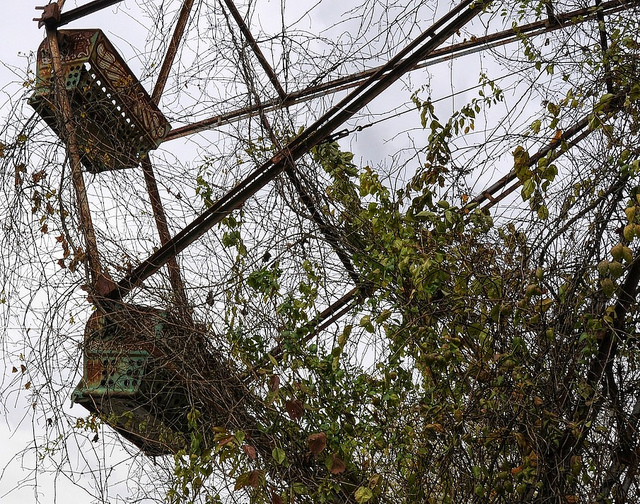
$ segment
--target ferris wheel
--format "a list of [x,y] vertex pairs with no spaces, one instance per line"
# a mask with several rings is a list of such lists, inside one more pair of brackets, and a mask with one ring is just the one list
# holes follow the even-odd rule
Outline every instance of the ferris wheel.
[[[356,298],[367,291],[339,240],[339,232],[327,223],[298,178],[295,161],[320,143],[336,137],[335,132],[390,85],[421,62],[483,9],[483,4],[464,1],[382,67],[373,72],[347,79],[354,90],[312,125],[287,143],[280,142],[263,111],[264,103],[244,115],[259,114],[264,127],[279,150],[269,159],[171,238],[159,192],[150,152],[169,139],[194,133],[221,121],[219,117],[172,130],[158,105],[193,5],[193,0],[185,0],[153,91],[150,96],[101,30],[58,29],[90,13],[119,2],[99,0],[66,12],[62,11],[63,0],[46,6],[38,24],[45,27],[48,35],[38,50],[36,90],[29,102],[66,145],[88,265],[90,299],[97,309],[85,328],[84,375],[72,398],[90,411],[107,417],[114,428],[150,456],[173,453],[183,445],[187,429],[185,412],[190,405],[212,413],[230,410],[232,404],[241,404],[241,382],[207,346],[205,331],[193,320],[176,256],[277,176],[285,172],[314,221],[334,250],[356,287],[316,317],[313,324],[316,329],[347,312]],[[95,235],[82,172],[95,174],[135,168],[141,164],[162,247],[116,283],[101,266],[100,247]],[[290,94],[285,91],[232,0],[223,3],[278,94],[278,103],[266,105],[282,107],[346,84],[344,80]],[[166,264],[176,303],[168,311],[122,302],[123,297]],[[218,383],[229,391],[221,402],[211,404],[207,384]],[[200,350],[186,353],[185,347]]]
[[[149,457],[176,454],[188,444],[193,425],[192,411],[198,411],[198,422],[246,432],[258,453],[269,454],[282,442],[275,433],[264,434],[264,419],[247,383],[254,379],[253,369],[240,371],[212,342],[208,329],[191,309],[191,279],[182,274],[178,260],[180,254],[283,174],[306,210],[306,215],[329,245],[351,287],[308,322],[301,336],[306,342],[348,312],[375,288],[361,279],[345,245],[341,230],[333,224],[301,179],[298,161],[317,147],[352,133],[345,125],[400,78],[421,65],[515,41],[522,33],[537,34],[560,29],[578,14],[549,12],[549,18],[523,27],[518,33],[509,30],[442,48],[443,44],[480,13],[488,2],[462,1],[380,67],[294,91],[288,92],[232,0],[224,0],[221,5],[251,51],[277,97],[267,101],[253,95],[253,105],[175,127],[160,108],[161,99],[194,8],[193,0],[184,0],[153,89],[149,94],[106,35],[99,29],[66,29],[68,25],[121,0],[94,0],[79,8],[64,11],[64,0],[46,5],[39,21],[48,34],[37,52],[37,83],[29,104],[65,144],[84,249],[82,255],[87,271],[88,302],[95,310],[85,325],[82,377],[72,393],[73,401],[102,419]],[[273,149],[264,161],[208,203],[204,211],[172,236],[170,230],[171,223],[161,199],[154,161],[154,150],[226,122],[257,118]],[[141,169],[160,243],[156,251],[115,278],[103,265],[100,239],[96,236],[84,178],[88,172],[99,182],[101,176],[125,171],[136,172]],[[267,112],[286,108],[321,95],[347,90],[348,94],[297,135],[281,135],[271,123]],[[132,292],[166,267],[171,289],[171,302],[161,309],[135,300]],[[533,164],[544,157],[559,156],[590,134],[586,117],[544,146],[526,162]],[[467,203],[490,208],[521,186],[521,180],[511,171]],[[623,8],[619,2],[608,2],[599,12],[581,12],[584,21]],[[265,352],[277,362],[284,349],[277,345]],[[288,407],[289,416],[297,418],[299,405],[293,402]],[[214,441],[205,436],[204,445]],[[307,464],[301,455],[300,466]]]

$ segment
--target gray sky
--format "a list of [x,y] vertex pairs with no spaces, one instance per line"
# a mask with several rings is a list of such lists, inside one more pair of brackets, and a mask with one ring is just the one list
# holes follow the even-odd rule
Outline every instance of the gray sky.
[[[34,488],[32,477],[33,469],[42,462],[38,461],[33,446],[34,435],[40,435],[46,427],[39,423],[32,424],[30,412],[31,406],[31,396],[24,388],[27,379],[23,377],[19,386],[22,392],[10,395],[11,401],[7,401],[0,416],[0,499],[3,504],[23,504],[35,502],[51,503],[55,500],[85,504],[96,502],[87,493],[61,474],[40,474],[37,479],[38,485]],[[35,6],[45,3],[40,1],[16,1],[2,0],[2,11],[0,17],[0,32],[3,36],[0,53],[0,117],[5,117],[6,110],[21,96],[23,78],[29,59],[26,55],[36,50],[44,36],[44,30],[39,28],[32,18],[40,16],[40,12],[35,10]],[[87,18],[85,26],[110,26],[122,21],[113,14],[113,8]],[[4,357],[0,362],[1,383],[4,387],[19,375],[12,373],[12,367],[21,365]],[[126,467],[122,465],[114,470],[114,479],[126,479]],[[113,462],[121,461],[129,456],[125,453],[112,453]],[[84,417],[84,411],[77,405],[71,412]],[[68,8],[84,3],[68,0]],[[15,339],[19,333],[10,330],[9,339]],[[79,454],[70,453],[70,459],[77,459]],[[68,443],[68,449],[74,450],[73,443]],[[126,22],[119,27],[126,31]],[[73,389],[74,384],[69,384],[69,392]],[[32,448],[20,455],[28,447]]]
[[[38,423],[31,424],[31,395],[24,390],[19,394],[12,395],[12,403],[4,405],[7,415],[0,415],[0,440],[2,444],[0,455],[0,471],[6,467],[0,477],[0,501],[4,504],[23,504],[34,501],[34,489],[31,480],[21,487],[21,481],[28,477],[38,461],[32,449],[22,459],[14,456],[28,446],[34,435],[39,435],[46,426]],[[2,117],[22,90],[22,75],[28,60],[24,55],[36,50],[44,36],[31,19],[40,15],[33,8],[43,2],[31,0],[21,2],[2,0],[4,4],[0,21],[0,31],[6,40],[2,44],[0,74],[0,104]],[[70,469],[92,467],[103,473],[97,478],[75,474],[78,483],[89,486],[97,481],[113,482],[113,494],[127,495],[126,484],[130,454],[123,450],[118,443],[106,442],[105,454],[100,447],[106,433],[102,432],[100,442],[97,447],[85,442],[83,446],[97,450],[79,453],[75,442],[66,443],[73,466]],[[405,115],[396,122],[387,122],[378,127],[368,129],[344,142],[358,149],[356,161],[366,165],[371,159],[384,158],[387,144],[393,143],[393,148],[389,147],[389,153],[405,147],[410,151],[414,140],[409,133],[419,126],[419,118],[415,115]],[[125,1],[117,14],[112,7],[74,24],[69,28],[96,27],[103,29],[121,52],[133,56],[136,47],[145,41],[144,20],[136,20],[132,8],[135,2]],[[37,494],[41,502],[48,503],[55,499],[82,504],[89,504],[95,502],[90,495],[62,474],[49,473],[38,476]],[[435,83],[435,87],[442,96],[451,94],[476,84],[478,71],[484,62],[479,55],[463,61],[464,70],[459,72],[457,67],[442,65],[441,80]],[[410,80],[393,87],[386,96],[397,96],[371,106],[369,110],[372,114],[388,111],[390,101],[407,102],[412,91],[431,80],[425,71],[413,74]],[[339,8],[344,8],[341,1],[326,1],[326,19],[318,12],[313,29],[331,26],[333,22],[332,14]],[[0,363],[3,378],[0,384],[5,385],[17,377],[10,369],[17,363],[3,359]],[[290,15],[304,20],[304,2],[296,2],[290,11]],[[269,21],[268,8],[280,2],[267,2],[265,12],[259,17],[266,25]],[[335,34],[326,32],[325,36],[337,37],[346,27],[341,25]],[[84,410],[77,406],[70,412],[80,416],[85,416]],[[66,9],[86,2],[67,0]],[[455,98],[461,103],[467,101],[469,94]],[[310,19],[298,25],[311,29]],[[69,394],[76,383],[68,383]],[[135,69],[136,61],[129,63]],[[115,499],[112,503],[126,501]]]

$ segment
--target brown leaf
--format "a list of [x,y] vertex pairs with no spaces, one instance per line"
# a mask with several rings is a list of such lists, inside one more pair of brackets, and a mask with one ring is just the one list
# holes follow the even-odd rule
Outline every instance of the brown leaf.
[[271,493],[271,503],[274,504],[284,504],[284,501],[282,497],[278,494],[273,491]]
[[235,439],[235,436],[231,435],[229,436],[219,440],[218,442],[220,447],[221,447],[231,442]]
[[272,375],[270,379],[269,388],[272,392],[276,392],[279,388],[280,383],[280,379],[279,376],[274,374],[275,375]]
[[254,470],[249,474],[248,483],[252,488],[256,488],[264,478],[264,472],[259,470]]
[[17,373],[18,371],[18,370],[15,366],[13,367],[12,368],[12,373]]
[[28,389],[31,387],[31,383],[29,380],[25,385],[25,389],[29,390]]
[[238,476],[235,483],[234,490],[239,490],[245,487],[250,486],[254,488],[263,483],[264,483],[264,471],[258,470],[252,470],[254,471],[244,473]]
[[433,424],[427,424],[425,425],[425,429],[439,432],[440,433],[444,433],[445,431],[444,427],[440,424],[439,423],[435,423]]
[[326,439],[326,435],[322,432],[318,433],[312,434],[308,437],[308,447],[310,451],[315,456],[319,455],[326,447],[327,442]]
[[285,408],[291,419],[295,421],[299,420],[303,416],[304,410],[303,404],[300,400],[294,399],[296,400],[287,400],[285,403]]
[[32,179],[33,183],[37,183],[39,182],[46,177],[46,170],[43,169],[32,174]]
[[17,186],[22,184],[23,182],[23,177],[19,174],[24,173],[26,173],[26,168],[24,164],[19,164],[14,167],[15,171],[15,185]]
[[27,368],[26,367],[24,364],[21,364],[21,372],[24,374],[25,373]]
[[255,460],[257,456],[255,447],[246,444],[242,446],[242,448],[245,453],[251,460]]
[[343,473],[346,469],[346,463],[335,454],[332,454],[330,458],[330,470],[332,474],[338,474]]

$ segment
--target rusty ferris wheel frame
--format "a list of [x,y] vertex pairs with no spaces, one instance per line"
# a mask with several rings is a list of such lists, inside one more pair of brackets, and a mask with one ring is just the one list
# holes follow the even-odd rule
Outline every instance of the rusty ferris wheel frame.
[[[272,158],[257,168],[178,233],[171,238],[151,159],[144,155],[141,164],[161,244],[160,248],[118,282],[114,282],[103,273],[82,172],[81,160],[71,106],[65,88],[57,32],[59,27],[122,1],[118,0],[94,0],[80,7],[63,12],[64,0],[39,8],[45,12],[36,21],[46,28],[55,82],[56,103],[65,124],[61,134],[67,149],[91,280],[91,301],[99,307],[120,300],[130,291],[166,265],[170,282],[183,317],[190,319],[187,299],[176,256],[280,174],[285,173],[321,231],[339,258],[356,286],[309,322],[310,330],[304,339],[309,339],[352,309],[371,287],[362,284],[346,252],[340,245],[337,231],[326,221],[296,177],[296,161],[320,143],[343,136],[345,131],[336,131],[398,79],[410,71],[469,53],[517,41],[521,35],[536,35],[562,29],[568,25],[595,20],[600,22],[602,48],[606,51],[606,38],[603,34],[604,17],[638,4],[637,0],[596,1],[595,7],[555,14],[550,10],[548,19],[441,48],[443,43],[481,12],[491,0],[464,0],[431,26],[384,65],[294,92],[286,93],[232,0],[222,0],[276,91],[278,99],[235,110],[174,129],[164,138],[164,142],[258,115],[278,151]],[[264,113],[310,100],[320,95],[349,89],[349,94],[290,142],[280,146]],[[153,103],[159,103],[195,0],[184,0],[178,19],[151,96]],[[557,159],[590,134],[588,117],[584,117],[529,158],[530,167],[544,157]],[[466,203],[488,209],[520,187],[520,181],[512,170]],[[622,104],[613,99],[607,113],[615,115]],[[281,349],[274,348],[270,354],[278,359]]]

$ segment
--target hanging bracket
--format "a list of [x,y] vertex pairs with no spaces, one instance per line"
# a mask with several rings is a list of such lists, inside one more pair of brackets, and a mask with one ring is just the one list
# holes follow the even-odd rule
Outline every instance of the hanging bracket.
[[36,7],[36,10],[41,10],[44,12],[40,18],[34,18],[33,21],[38,21],[38,28],[45,26],[52,29],[58,27],[60,20],[60,8],[58,3],[54,2],[49,4],[45,6],[40,6]]

